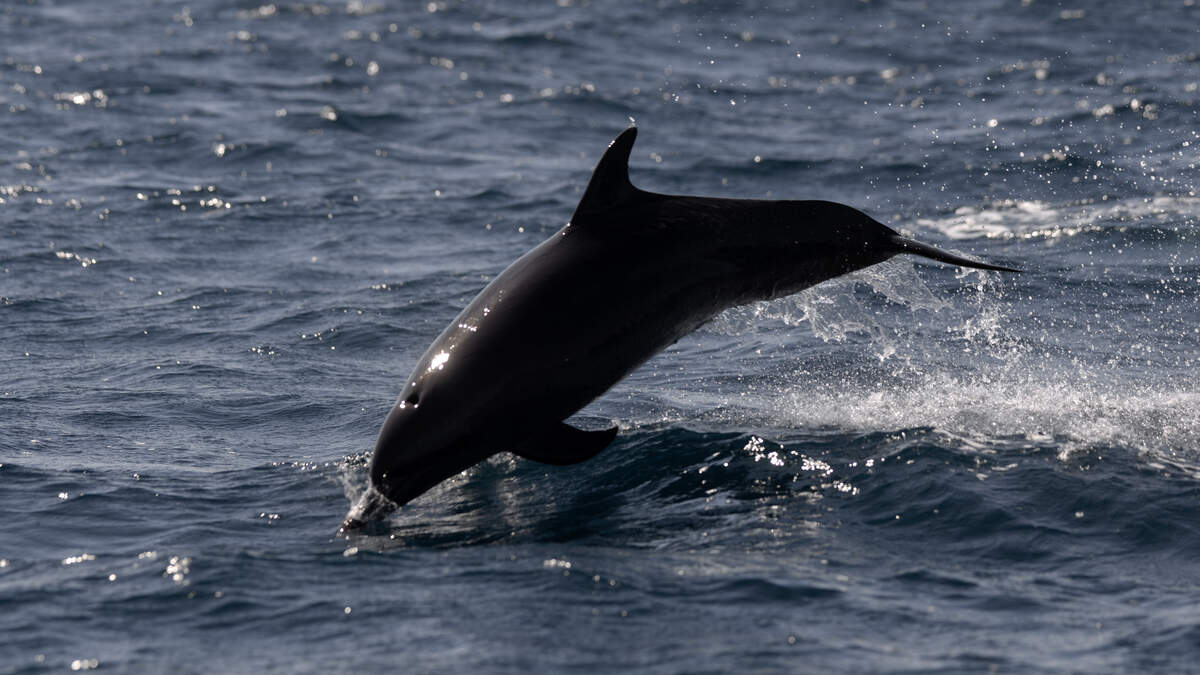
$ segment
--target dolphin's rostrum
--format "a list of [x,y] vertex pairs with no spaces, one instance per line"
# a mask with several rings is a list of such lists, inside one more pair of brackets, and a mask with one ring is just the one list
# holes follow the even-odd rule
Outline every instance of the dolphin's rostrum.
[[514,262],[486,286],[437,338],[420,359],[380,430],[370,466],[370,486],[345,518],[344,529],[356,529],[416,497],[443,480],[499,452],[508,451],[530,460],[561,465],[585,461],[606,448],[618,429],[584,431],[562,421],[610,388],[631,370],[728,307],[792,294],[818,283],[908,252],[950,264],[987,270],[1016,271],[1010,268],[972,261],[907,238],[852,207],[824,201],[770,201],[663,195],[639,190],[628,179],[628,161],[637,131],[631,126],[610,143],[568,225]]

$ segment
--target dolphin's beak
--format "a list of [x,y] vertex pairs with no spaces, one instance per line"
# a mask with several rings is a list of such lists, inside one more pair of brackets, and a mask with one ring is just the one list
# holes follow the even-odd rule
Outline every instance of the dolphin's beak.
[[338,534],[346,534],[357,531],[382,518],[396,509],[397,505],[378,491],[372,484],[362,495],[346,516]]

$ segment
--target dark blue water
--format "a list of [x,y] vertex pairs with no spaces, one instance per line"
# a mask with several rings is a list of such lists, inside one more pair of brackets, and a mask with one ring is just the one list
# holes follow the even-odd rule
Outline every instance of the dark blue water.
[[[529,672],[1182,672],[1200,657],[1200,196],[1200,6],[1193,2],[747,3],[697,2],[418,3],[86,2],[21,1],[0,6],[0,637],[0,671],[231,672]],[[489,279],[567,220],[598,157],[632,116],[642,132],[631,163],[634,183],[653,191],[756,198],[820,198],[846,202],[927,242],[1027,269],[1021,276],[968,272],[902,258],[785,300],[731,311],[661,354],[581,413],[584,422],[620,425],[617,443],[594,461],[556,469],[501,455],[412,502],[378,535],[339,539],[335,529],[363,484],[376,431],[419,353]]]

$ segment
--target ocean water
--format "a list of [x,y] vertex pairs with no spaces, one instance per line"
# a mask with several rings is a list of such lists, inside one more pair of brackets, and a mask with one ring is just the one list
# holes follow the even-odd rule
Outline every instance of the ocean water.
[[[0,6],[0,612],[0,672],[379,672],[1187,672],[1200,660],[1200,169],[1200,3],[1000,1],[950,3],[586,2],[86,2],[19,0]],[[903,257],[786,299],[731,310],[653,359],[579,414],[585,423],[619,425],[618,441],[595,460],[560,469],[500,455],[433,489],[371,535],[338,537],[338,523],[363,487],[374,435],[418,355],[488,279],[567,221],[602,150],[633,118],[641,130],[631,165],[634,184],[659,192],[755,198],[821,198],[848,203],[926,242],[1025,269],[1022,275],[970,272]]]

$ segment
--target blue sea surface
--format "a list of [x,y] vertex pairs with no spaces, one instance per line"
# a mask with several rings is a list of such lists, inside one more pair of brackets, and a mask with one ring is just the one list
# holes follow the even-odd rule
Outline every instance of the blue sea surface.
[[[667,0],[656,2],[349,2],[16,0],[0,6],[0,643],[0,672],[652,672],[1195,672],[1200,648],[1200,2],[1043,1],[792,3]],[[374,436],[419,354],[489,279],[568,220],[605,145],[634,119],[641,130],[630,167],[634,184],[654,192],[845,202],[927,243],[1025,269],[1019,276],[964,270],[904,256],[784,299],[730,310],[654,358],[578,415],[581,425],[621,427],[613,447],[584,464],[553,468],[501,454],[434,488],[369,535],[338,536],[338,523],[364,488]]]

